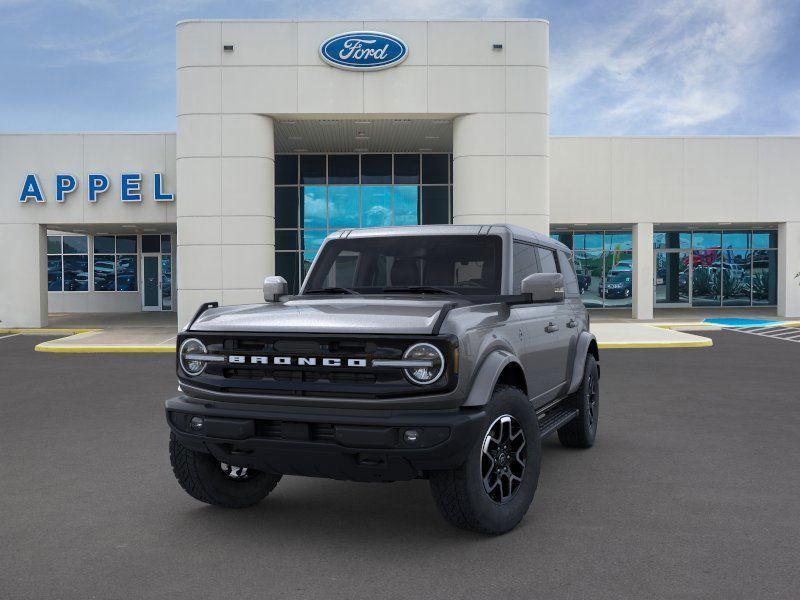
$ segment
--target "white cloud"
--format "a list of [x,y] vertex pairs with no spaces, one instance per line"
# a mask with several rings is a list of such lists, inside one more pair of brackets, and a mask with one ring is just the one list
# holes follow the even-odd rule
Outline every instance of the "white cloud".
[[555,106],[566,106],[578,96],[582,102],[590,101],[605,108],[596,113],[597,118],[617,134],[645,130],[664,133],[683,132],[728,116],[738,109],[746,96],[750,76],[759,63],[780,44],[779,32],[783,23],[778,4],[772,0],[709,0],[702,2],[671,0],[654,9],[641,5],[624,20],[615,22],[580,41],[563,53],[555,52],[552,61],[552,92]]

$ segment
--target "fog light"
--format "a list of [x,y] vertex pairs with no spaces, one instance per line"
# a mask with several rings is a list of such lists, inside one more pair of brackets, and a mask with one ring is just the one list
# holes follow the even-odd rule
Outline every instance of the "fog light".
[[418,442],[420,436],[418,430],[409,429],[404,431],[404,441],[409,444],[414,444]]
[[199,431],[203,430],[204,423],[203,418],[198,416],[195,416],[190,419],[189,424],[189,428],[195,431]]

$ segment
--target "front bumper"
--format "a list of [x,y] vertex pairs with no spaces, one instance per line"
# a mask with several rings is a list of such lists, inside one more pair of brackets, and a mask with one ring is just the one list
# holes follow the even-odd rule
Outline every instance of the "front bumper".
[[[198,401],[186,396],[179,396],[166,401],[166,417],[172,432],[181,443],[195,450],[212,454],[219,461],[273,473],[314,476],[357,481],[390,481],[414,479],[431,470],[450,469],[462,464],[480,436],[485,412],[481,409],[463,409],[424,411],[320,409],[316,410],[278,406],[231,405],[227,402]],[[403,437],[407,430],[416,430],[419,438],[412,444]],[[196,430],[189,425],[192,417],[202,417],[202,426]]]

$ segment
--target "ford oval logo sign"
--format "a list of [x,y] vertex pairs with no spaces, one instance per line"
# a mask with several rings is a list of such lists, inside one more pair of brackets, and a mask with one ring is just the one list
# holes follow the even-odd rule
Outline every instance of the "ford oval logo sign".
[[407,57],[408,47],[402,40],[390,34],[368,31],[359,31],[340,34],[330,38],[323,42],[320,47],[320,54],[323,60],[334,67],[353,70],[376,70],[383,69],[398,65]]

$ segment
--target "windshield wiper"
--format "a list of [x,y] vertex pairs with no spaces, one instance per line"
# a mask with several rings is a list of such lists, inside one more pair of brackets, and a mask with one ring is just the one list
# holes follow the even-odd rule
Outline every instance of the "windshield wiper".
[[457,292],[443,288],[434,286],[420,285],[416,285],[414,286],[398,286],[386,287],[382,289],[382,292],[389,293],[395,292],[404,293],[438,293],[452,295],[458,295]]
[[309,290],[304,291],[304,295],[309,294],[345,294],[360,295],[360,293],[352,289],[343,287],[324,287],[326,288],[321,288]]

